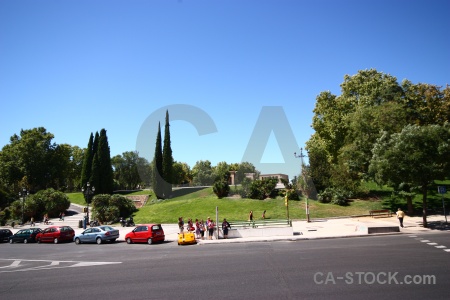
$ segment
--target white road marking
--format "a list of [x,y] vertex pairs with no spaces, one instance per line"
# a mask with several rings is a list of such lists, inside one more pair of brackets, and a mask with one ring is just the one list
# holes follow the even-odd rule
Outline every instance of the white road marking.
[[438,245],[438,243],[430,242],[432,243],[426,243],[429,245],[434,245],[432,246],[437,245]]
[[[1,270],[0,273],[12,272],[29,271],[51,269],[57,269],[77,267],[84,267],[105,265],[114,264],[120,264],[123,262],[98,262],[76,261],[62,261],[40,260],[30,260],[8,259],[0,259],[0,261],[13,261],[11,265],[0,267],[0,268],[8,270]],[[43,265],[19,269],[21,261],[26,262],[31,262],[46,263]]]
[[11,268],[18,267],[21,261],[19,260],[14,260],[12,264],[8,266],[6,266],[0,267],[1,268]]
[[441,249],[448,248],[446,246],[440,245],[439,246],[435,246],[436,248]]
[[420,240],[420,241],[425,243],[426,242],[427,243],[431,241],[429,240]]

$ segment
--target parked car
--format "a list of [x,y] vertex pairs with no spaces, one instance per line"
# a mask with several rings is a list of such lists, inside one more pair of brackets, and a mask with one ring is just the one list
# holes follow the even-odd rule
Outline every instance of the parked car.
[[73,241],[73,238],[75,234],[74,230],[69,226],[52,226],[45,229],[35,237],[38,243],[43,242],[52,242],[56,244],[57,243],[64,241]]
[[21,242],[25,243],[32,242],[36,242],[36,236],[43,231],[39,228],[30,228],[28,229],[22,229],[16,232],[16,233],[9,237],[9,243],[11,244],[17,242]]
[[74,236],[74,241],[76,244],[87,243],[95,243],[100,244],[106,241],[115,242],[118,237],[119,239],[119,230],[107,225],[100,226],[89,228],[82,232]]
[[9,237],[13,235],[14,234],[10,231],[12,230],[6,229],[0,229],[0,243],[4,242],[8,242],[9,241]]
[[165,235],[161,224],[142,224],[144,225],[139,225],[135,227],[132,231],[125,235],[125,239],[128,244],[135,243],[146,243],[151,244],[157,242],[163,242],[165,239]]

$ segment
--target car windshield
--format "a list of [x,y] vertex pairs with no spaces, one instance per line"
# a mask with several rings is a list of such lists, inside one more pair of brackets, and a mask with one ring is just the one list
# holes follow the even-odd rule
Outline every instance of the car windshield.
[[115,229],[109,226],[101,226],[100,228],[105,231],[110,231]]

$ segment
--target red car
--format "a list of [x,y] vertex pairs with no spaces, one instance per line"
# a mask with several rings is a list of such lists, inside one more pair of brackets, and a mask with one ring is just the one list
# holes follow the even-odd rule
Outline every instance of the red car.
[[125,235],[125,239],[128,244],[135,243],[146,243],[151,244],[157,242],[163,242],[165,239],[165,235],[163,230],[161,224],[142,224],[144,225],[139,225],[132,231]]
[[38,243],[43,242],[52,242],[56,244],[57,243],[64,241],[69,241],[69,242],[73,241],[73,240],[75,233],[73,229],[69,226],[52,226],[45,229],[36,236],[36,240]]

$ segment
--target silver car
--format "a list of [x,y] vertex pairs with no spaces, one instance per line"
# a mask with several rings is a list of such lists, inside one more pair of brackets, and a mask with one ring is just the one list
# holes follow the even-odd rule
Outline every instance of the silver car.
[[100,244],[106,241],[115,242],[118,237],[119,239],[119,230],[107,225],[101,225],[103,226],[92,227],[85,230],[81,233],[74,236],[74,241],[77,245],[83,243],[95,243]]

